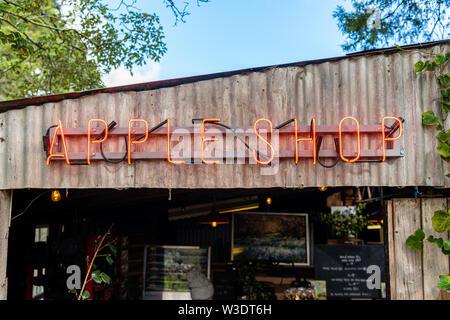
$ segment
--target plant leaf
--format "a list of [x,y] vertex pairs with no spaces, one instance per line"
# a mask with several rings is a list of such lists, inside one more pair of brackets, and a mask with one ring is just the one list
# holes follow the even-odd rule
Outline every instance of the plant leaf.
[[89,291],[85,290],[84,290],[82,294],[82,300],[85,300],[89,299],[90,295]]
[[96,270],[92,272],[91,277],[92,279],[95,283],[100,284],[102,283],[101,272],[100,270]]
[[435,115],[433,111],[427,111],[423,113],[422,118],[422,123],[425,125],[433,125],[437,123],[438,123],[439,120]]
[[108,254],[106,257],[105,255],[105,258],[109,265],[111,265],[115,262],[114,261]]
[[439,288],[445,290],[450,291],[450,275],[440,275],[439,278],[440,280],[437,286]]
[[444,244],[444,240],[441,238],[434,238],[431,234],[427,239],[427,241],[433,243],[439,248],[443,248]]
[[421,72],[425,67],[425,63],[423,61],[419,61],[414,65],[415,67],[415,72]]
[[450,229],[450,212],[443,210],[439,210],[435,212],[433,218],[432,216],[432,221],[433,227],[435,231],[441,233],[446,231]]
[[115,257],[117,253],[117,250],[115,246],[111,244],[108,245],[108,246],[110,250],[113,254]]
[[450,138],[449,134],[445,133],[447,132],[440,131],[442,132],[439,132],[437,136],[440,141],[443,142],[448,142],[446,141]]
[[450,146],[448,144],[444,142],[440,142],[437,148],[438,151],[441,156],[446,159],[450,157]]
[[104,283],[105,282],[106,284],[110,284],[111,283],[111,279],[106,273],[102,272],[101,274],[100,272],[100,276]]
[[424,232],[420,229],[417,229],[415,233],[409,236],[406,241],[406,245],[411,249],[421,252],[423,251],[423,241],[425,237],[425,236]]

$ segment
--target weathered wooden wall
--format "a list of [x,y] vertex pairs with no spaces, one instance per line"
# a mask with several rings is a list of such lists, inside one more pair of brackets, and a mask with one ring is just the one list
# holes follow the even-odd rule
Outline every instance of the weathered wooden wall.
[[6,300],[7,296],[7,279],[6,274],[7,260],[8,238],[10,222],[11,207],[12,199],[12,191],[7,190],[5,191],[0,191],[0,300]]
[[[430,48],[344,57],[338,60],[307,64],[300,66],[272,67],[256,72],[248,72],[146,91],[105,93],[87,95],[79,98],[28,106],[23,109],[0,112],[0,189],[21,188],[268,188],[275,187],[296,188],[324,186],[444,186],[450,183],[443,175],[448,172],[449,164],[443,161],[436,151],[437,141],[434,130],[422,126],[422,112],[432,109],[438,110],[439,87],[435,75],[429,72],[419,73],[414,72],[414,64],[428,53],[448,52],[449,44],[438,44]],[[275,126],[297,116],[300,125],[309,125],[311,118],[315,116],[317,125],[338,125],[341,118],[349,115],[357,117],[361,125],[379,125],[383,116],[396,116],[405,118],[403,136],[399,140],[406,156],[381,163],[340,163],[332,169],[324,168],[310,160],[301,160],[297,166],[292,159],[281,161],[278,172],[273,175],[261,175],[261,166],[242,164],[200,165],[175,165],[163,160],[144,160],[114,165],[99,161],[89,166],[69,166],[59,160],[47,167],[41,139],[47,128],[61,119],[64,126],[69,128],[86,127],[89,119],[100,118],[108,122],[114,120],[122,127],[126,127],[130,118],[144,118],[152,127],[170,116],[173,127],[191,126],[191,118],[221,118],[223,123],[233,127],[252,126],[255,120],[262,117],[271,119]],[[106,151],[123,151],[122,141],[107,141]],[[363,147],[379,150],[379,139],[362,140]],[[69,146],[70,151],[85,151],[85,139]],[[150,148],[156,140],[152,138],[138,148]],[[333,149],[332,139],[325,139],[324,149]]]
[[431,220],[435,211],[448,208],[448,199],[444,198],[424,199],[395,199],[388,201],[389,253],[390,284],[391,286],[391,299],[396,300],[421,300],[450,299],[449,294],[437,288],[437,284],[439,281],[439,275],[449,274],[450,270],[449,257],[442,254],[441,250],[431,243],[424,241],[424,248],[422,254],[407,247],[405,243],[407,238],[418,229],[422,228],[427,236],[432,235],[446,238],[449,233],[438,234],[434,231]]

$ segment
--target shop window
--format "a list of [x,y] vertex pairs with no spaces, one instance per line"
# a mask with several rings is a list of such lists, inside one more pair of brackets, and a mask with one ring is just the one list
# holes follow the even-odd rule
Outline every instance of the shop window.
[[34,242],[47,242],[48,235],[49,231],[49,226],[47,225],[43,225],[39,226],[36,226],[35,231],[35,238]]
[[[35,300],[44,300],[44,286],[40,285],[37,285],[33,284],[32,291],[32,299]],[[33,272],[33,282],[34,282],[40,278],[40,277],[45,276],[45,272],[46,272],[45,268],[41,268],[43,269],[34,269]]]

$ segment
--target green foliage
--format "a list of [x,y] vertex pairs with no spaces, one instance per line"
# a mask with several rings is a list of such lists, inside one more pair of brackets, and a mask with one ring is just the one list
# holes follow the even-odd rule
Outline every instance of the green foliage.
[[435,125],[437,122],[438,124],[439,119],[440,118],[436,117],[433,111],[427,111],[423,113],[422,118],[422,123],[425,125]]
[[356,235],[364,229],[368,224],[368,215],[364,214],[364,210],[368,203],[364,203],[359,205],[356,209],[356,215],[349,212],[342,212],[336,211],[332,213],[323,213],[320,218],[323,223],[330,225],[337,236]]
[[[332,16],[337,19],[338,26],[346,38],[346,43],[342,46],[345,51],[367,50],[384,46],[393,46],[400,43],[404,44],[442,39],[446,39],[448,23],[446,20],[446,16],[450,0],[413,0],[409,1],[399,0],[351,0],[353,10],[347,11],[341,6],[337,7]],[[426,66],[420,66],[430,71],[439,62],[442,57],[440,55],[436,60],[431,62]]]
[[90,294],[89,291],[85,290],[84,292],[83,290],[82,299],[83,300],[88,300],[90,298]]
[[422,114],[422,123],[427,126],[432,126],[437,124],[436,129],[439,130],[437,137],[439,140],[437,151],[444,160],[450,161],[450,146],[449,142],[450,134],[450,129],[447,130],[444,125],[448,114],[450,111],[450,88],[446,88],[450,85],[450,75],[443,73],[449,68],[447,68],[450,57],[450,52],[445,54],[438,54],[432,59],[424,61],[418,61],[414,67],[416,72],[429,71],[440,71],[437,77],[438,82],[441,88],[440,93],[441,104],[440,102],[442,118],[440,118],[432,111],[427,111]]
[[450,291],[450,275],[440,275],[439,278],[440,280],[437,287],[444,290]]
[[[167,49],[164,40],[164,32],[157,14],[144,12],[135,6],[136,0],[121,0],[117,7],[112,7],[109,0],[9,0],[0,2],[0,100],[28,97],[39,95],[91,89],[104,86],[100,76],[122,65],[131,72],[133,66],[142,66],[150,60],[159,61]],[[174,1],[161,0],[174,11],[187,15],[187,4],[182,11],[177,8]]]
[[450,210],[448,211],[443,210],[439,210],[435,212],[433,217],[432,220],[433,227],[436,231],[440,233],[445,232],[450,229]]
[[[438,210],[434,214],[432,218],[433,229],[434,228],[436,232],[440,233],[447,232],[450,228],[450,211]],[[425,234],[422,229],[417,229],[415,233],[409,236],[406,241],[406,245],[410,248],[417,251],[422,252],[423,250],[423,241],[425,238]],[[440,237],[436,238],[432,235],[427,237],[427,241],[434,244],[441,250],[444,255],[450,255],[450,239],[444,239]],[[438,288],[446,290],[450,290],[450,275],[440,275],[440,281],[437,286]]]
[[423,241],[425,238],[425,234],[421,229],[417,229],[415,233],[409,236],[406,241],[406,245],[410,248],[417,251],[422,252],[423,250]]
[[445,239],[441,238],[434,238],[431,234],[427,239],[427,241],[434,244],[439,248],[441,249],[442,253],[446,255],[450,255],[450,239],[443,240]]

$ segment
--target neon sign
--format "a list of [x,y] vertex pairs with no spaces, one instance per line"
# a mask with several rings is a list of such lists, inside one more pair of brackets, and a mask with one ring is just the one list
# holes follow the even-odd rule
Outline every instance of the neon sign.
[[[194,127],[172,128],[170,117],[151,129],[145,119],[130,119],[126,128],[116,127],[116,122],[112,121],[109,125],[104,119],[89,119],[86,128],[64,128],[62,122],[58,119],[58,125],[51,126],[44,137],[44,150],[46,154],[46,164],[50,166],[50,162],[64,159],[68,165],[82,164],[90,165],[92,161],[104,160],[109,162],[118,163],[126,159],[130,166],[135,160],[150,159],[165,160],[172,164],[202,163],[207,164],[220,164],[224,158],[231,157],[248,159],[249,163],[264,165],[271,165],[275,158],[293,158],[296,166],[301,158],[311,158],[314,165],[318,163],[327,168],[332,167],[323,164],[319,158],[334,158],[348,163],[367,162],[383,162],[388,158],[401,157],[398,139],[402,136],[402,118],[387,116],[381,118],[381,125],[361,125],[356,117],[346,116],[341,119],[338,126],[316,126],[316,119],[312,118],[309,126],[299,126],[295,117],[274,128],[271,119],[263,118],[256,119],[251,127],[232,128],[222,123],[220,118],[193,119]],[[120,137],[125,138],[125,150],[116,150],[116,152],[103,152],[103,143]],[[335,142],[335,149],[320,149],[325,136],[331,136]],[[361,136],[368,136],[368,141],[375,141],[376,149],[363,149]],[[241,156],[229,148],[237,144],[245,147],[246,152]],[[85,150],[71,151],[72,144],[79,146],[85,138]],[[180,152],[180,135],[187,144]],[[218,155],[212,155],[211,146],[220,151]],[[163,138],[164,151],[158,142]],[[99,148],[101,152],[91,152]],[[152,151],[146,150],[151,145]],[[179,154],[174,157],[174,152]]]

